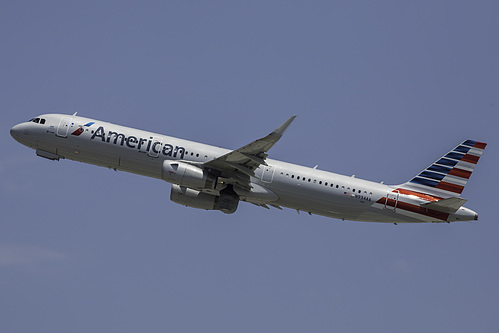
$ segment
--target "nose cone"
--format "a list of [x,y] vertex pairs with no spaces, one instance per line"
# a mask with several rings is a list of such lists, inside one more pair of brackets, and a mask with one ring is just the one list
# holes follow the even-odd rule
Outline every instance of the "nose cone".
[[25,123],[21,123],[21,124],[16,125],[11,128],[10,131],[11,136],[17,141],[23,144],[25,140],[24,140],[29,133],[28,128]]
[[18,139],[21,135],[22,130],[20,129],[20,125],[14,125],[10,130],[10,135],[17,141],[19,141],[19,139]]

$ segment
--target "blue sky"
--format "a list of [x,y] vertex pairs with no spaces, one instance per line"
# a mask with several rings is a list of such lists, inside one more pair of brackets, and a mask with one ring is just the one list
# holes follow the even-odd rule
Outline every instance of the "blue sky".
[[[0,190],[2,213],[0,239],[0,324],[4,332],[62,331],[75,332],[199,331],[236,332],[306,331],[379,332],[498,332],[499,293],[499,223],[495,209],[498,154],[499,88],[498,3],[494,1],[341,2],[321,1],[220,1],[206,2],[159,1],[7,2],[0,4],[1,65],[0,70],[1,139]],[[169,183],[69,161],[52,162],[40,158],[10,137],[9,128],[40,113],[71,113],[235,149],[267,134],[293,114],[298,116],[281,141],[269,151],[272,158],[392,184],[408,180],[463,140],[472,139],[490,143],[463,193],[468,207],[480,213],[479,223],[400,225],[346,222],[284,210],[267,210],[242,203],[234,216],[191,209],[169,202]]]

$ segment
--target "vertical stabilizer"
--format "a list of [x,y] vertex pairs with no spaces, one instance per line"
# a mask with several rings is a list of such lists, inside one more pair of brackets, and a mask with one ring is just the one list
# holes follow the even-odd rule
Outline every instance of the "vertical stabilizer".
[[470,140],[466,140],[451,151],[442,157],[408,182],[400,186],[401,188],[429,194],[442,198],[459,197],[467,183],[471,175],[487,144],[481,142]]

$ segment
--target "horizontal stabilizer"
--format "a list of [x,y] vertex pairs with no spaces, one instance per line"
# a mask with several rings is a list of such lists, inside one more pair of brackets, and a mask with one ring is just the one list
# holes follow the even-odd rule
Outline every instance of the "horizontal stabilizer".
[[456,197],[450,197],[452,198],[442,199],[438,201],[428,202],[430,203],[421,204],[421,207],[438,211],[448,213],[454,213],[468,200]]

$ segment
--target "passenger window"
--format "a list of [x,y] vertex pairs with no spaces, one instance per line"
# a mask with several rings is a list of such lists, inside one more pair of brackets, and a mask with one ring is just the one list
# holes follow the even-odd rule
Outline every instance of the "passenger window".
[[311,182],[311,179],[309,177],[308,182]]
[[294,178],[294,175],[292,175],[291,178]]
[[319,181],[320,186],[322,183],[322,181]]
[[297,180],[301,179],[300,178],[300,176],[297,176]]

